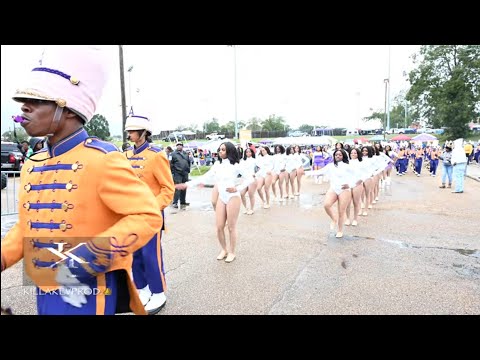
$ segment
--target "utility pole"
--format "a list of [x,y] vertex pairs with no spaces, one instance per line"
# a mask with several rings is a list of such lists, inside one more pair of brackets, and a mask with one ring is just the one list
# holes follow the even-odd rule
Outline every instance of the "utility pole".
[[233,48],[234,54],[234,98],[235,118],[235,138],[238,139],[238,127],[237,108],[237,62],[236,49],[236,45],[228,45],[228,46]]
[[238,132],[238,126],[237,107],[237,62],[236,51],[236,47],[237,46],[233,45],[234,53],[234,88],[235,108],[235,138],[238,139],[239,139]]
[[119,49],[120,69],[120,77],[121,93],[122,115],[122,136],[123,142],[124,144],[127,140],[125,129],[125,122],[127,117],[126,110],[125,88],[124,68],[123,53],[123,49],[122,45],[119,45]]
[[388,128],[387,127],[387,92],[389,81],[389,79],[384,79],[385,87],[385,105],[384,122],[384,141],[386,138],[386,131],[390,129]]
[[387,119],[387,129],[390,130],[390,83],[389,85],[390,77],[390,73],[391,55],[391,45],[389,45],[388,65],[388,100]]

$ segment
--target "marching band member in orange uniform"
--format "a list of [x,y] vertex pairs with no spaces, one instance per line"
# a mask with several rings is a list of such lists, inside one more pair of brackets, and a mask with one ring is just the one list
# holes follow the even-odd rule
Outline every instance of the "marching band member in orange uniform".
[[[150,187],[164,218],[164,210],[173,200],[175,188],[168,158],[160,148],[151,144],[152,124],[149,118],[132,114],[126,119],[125,129],[128,133],[129,140],[136,143],[126,151],[126,155],[138,177]],[[161,238],[163,227],[148,243],[134,254],[133,267],[133,275],[136,286],[139,290],[140,298],[148,314],[156,314],[161,310],[166,301],[165,291],[166,287],[162,247],[161,246]]]
[[162,228],[163,222],[159,207],[148,186],[137,177],[127,159],[114,145],[89,136],[83,127],[93,116],[105,84],[107,65],[99,48],[88,46],[58,46],[45,50],[40,66],[32,70],[26,86],[16,91],[12,99],[22,103],[22,115],[15,118],[30,136],[48,136],[47,146],[31,156],[22,169],[19,199],[19,220],[1,242],[1,270],[11,267],[23,258],[26,272],[36,287],[38,314],[58,314],[78,315],[109,314],[132,311],[138,314],[146,314],[131,276],[132,254],[144,245]]

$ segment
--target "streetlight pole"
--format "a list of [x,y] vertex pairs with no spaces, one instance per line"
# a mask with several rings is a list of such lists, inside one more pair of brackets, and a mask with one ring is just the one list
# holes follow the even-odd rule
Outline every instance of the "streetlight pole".
[[387,121],[387,128],[389,131],[390,127],[390,82],[389,84],[390,78],[390,73],[391,55],[391,45],[389,45],[388,65],[388,98]]
[[235,138],[238,139],[238,127],[237,108],[237,69],[236,50],[236,45],[229,45],[227,46],[233,47],[234,53],[234,97],[235,117]]
[[385,87],[385,105],[384,122],[384,141],[385,139],[386,131],[390,129],[385,125],[388,124],[387,121],[387,93],[389,81],[389,79],[384,79]]
[[235,138],[238,139],[238,127],[237,108],[237,68],[236,47],[235,45],[233,46],[234,52],[234,83],[235,91],[234,89],[235,105]]
[[121,92],[122,114],[122,135],[123,143],[125,143],[127,139],[126,137],[125,126],[125,122],[127,117],[126,110],[125,89],[124,69],[123,54],[123,49],[122,45],[119,45],[119,49],[120,71],[120,78]]

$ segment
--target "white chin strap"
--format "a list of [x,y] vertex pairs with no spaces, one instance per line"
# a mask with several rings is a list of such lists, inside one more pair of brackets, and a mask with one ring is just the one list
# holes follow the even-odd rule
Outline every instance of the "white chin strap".
[[52,131],[45,136],[49,137],[52,137],[55,133],[59,124],[63,111],[63,107],[61,107],[57,105],[55,112],[50,129],[48,129]]

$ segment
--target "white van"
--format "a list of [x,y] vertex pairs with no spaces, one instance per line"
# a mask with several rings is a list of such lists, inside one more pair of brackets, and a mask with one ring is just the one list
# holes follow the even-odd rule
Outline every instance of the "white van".
[[346,136],[354,136],[359,135],[359,133],[357,129],[347,129],[346,134]]

